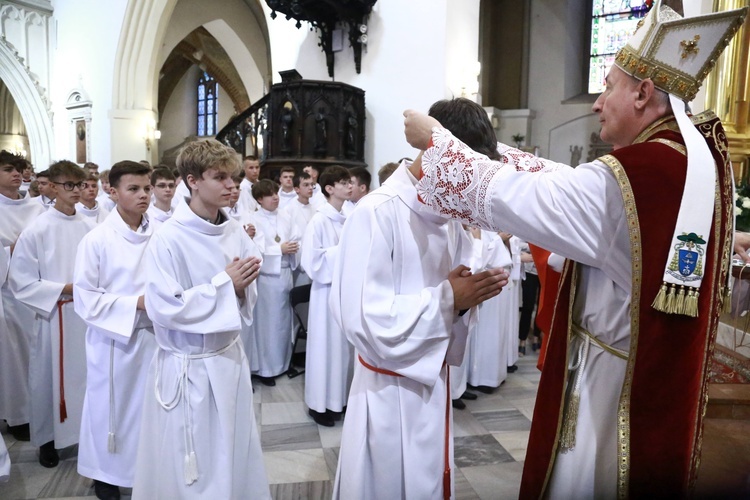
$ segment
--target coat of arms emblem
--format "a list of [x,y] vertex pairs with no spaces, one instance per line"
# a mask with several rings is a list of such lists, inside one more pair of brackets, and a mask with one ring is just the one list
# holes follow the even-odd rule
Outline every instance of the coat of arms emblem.
[[684,282],[690,282],[702,279],[703,273],[703,257],[705,253],[704,246],[707,242],[695,233],[691,232],[676,236],[680,243],[675,244],[673,256],[667,270],[668,274],[673,277]]

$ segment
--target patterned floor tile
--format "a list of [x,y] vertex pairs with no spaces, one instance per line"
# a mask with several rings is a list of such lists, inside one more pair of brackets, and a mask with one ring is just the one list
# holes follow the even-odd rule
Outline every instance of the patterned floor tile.
[[333,492],[332,485],[332,481],[311,481],[313,482],[291,483],[283,483],[270,485],[270,490],[272,498],[277,499],[314,500],[331,498]]
[[333,479],[329,473],[322,449],[267,452],[263,453],[269,484],[286,483],[294,483],[312,481],[328,481]]
[[517,461],[524,461],[525,457],[530,433],[527,431],[519,431],[515,432],[507,432],[493,433],[492,435],[511,456]]
[[531,421],[518,410],[514,408],[512,409],[503,409],[492,411],[473,412],[476,419],[490,432],[517,431],[525,431],[530,429]]
[[458,437],[454,439],[454,460],[457,467],[469,467],[509,462],[514,460],[512,456],[506,451],[492,435],[484,434],[486,435]]
[[321,448],[321,441],[318,431],[318,427],[315,423],[266,425],[261,427],[261,443],[263,451],[272,451],[295,450],[317,448]]
[[509,462],[499,464],[471,467],[462,468],[462,472],[471,486],[478,495],[480,499],[485,500],[516,499],[520,488],[520,482],[523,466],[521,462]]

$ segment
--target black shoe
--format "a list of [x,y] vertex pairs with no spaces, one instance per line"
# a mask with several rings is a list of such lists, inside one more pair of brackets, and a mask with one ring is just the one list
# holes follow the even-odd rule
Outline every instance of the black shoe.
[[479,397],[476,394],[466,391],[460,396],[460,399],[469,400],[475,400]]
[[308,413],[318,425],[329,427],[333,427],[335,424],[334,417],[326,412],[323,413],[310,409],[309,408]]
[[466,408],[466,404],[460,399],[455,399],[453,400],[452,401],[452,405],[454,409],[457,409],[462,410]]
[[40,447],[39,464],[46,468],[52,468],[56,467],[59,463],[59,456],[55,448],[54,441],[49,441],[51,442],[46,443]]
[[540,350],[541,347],[539,342],[533,342],[532,345],[532,351],[535,352],[539,350]]
[[518,369],[517,365],[507,366],[507,372],[509,373],[513,373],[517,371]]
[[273,377],[267,377],[257,376],[257,378],[262,384],[267,386],[272,387],[276,385],[275,378]]
[[521,356],[525,356],[526,354],[526,347],[525,345],[523,346],[519,346],[518,351],[519,355]]
[[482,386],[476,386],[474,389],[485,394],[493,394],[496,388],[488,386]]
[[119,500],[121,497],[119,487],[102,481],[94,480],[94,489],[96,497],[101,500]]
[[30,441],[30,431],[29,424],[28,423],[15,426],[8,426],[8,430],[11,435],[18,441]]
[[334,419],[332,420],[338,421],[342,419],[346,411],[346,406],[344,406],[341,411],[335,411],[327,409],[326,411],[326,415],[330,416]]

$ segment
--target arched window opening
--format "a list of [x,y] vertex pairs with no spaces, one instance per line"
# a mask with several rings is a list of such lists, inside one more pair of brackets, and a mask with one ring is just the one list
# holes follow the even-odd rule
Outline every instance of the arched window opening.
[[214,136],[217,132],[218,85],[215,79],[210,75],[204,71],[198,83],[197,94],[197,136]]

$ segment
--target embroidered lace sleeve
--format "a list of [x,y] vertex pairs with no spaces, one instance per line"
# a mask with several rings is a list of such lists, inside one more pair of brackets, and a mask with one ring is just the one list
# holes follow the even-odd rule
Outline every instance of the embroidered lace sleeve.
[[493,222],[491,193],[494,176],[503,169],[512,168],[518,171],[537,172],[548,172],[559,170],[563,165],[543,159],[498,142],[498,152],[502,157],[500,161],[493,161],[481,154],[475,152],[445,129],[434,128],[432,138],[433,146],[425,151],[422,158],[423,176],[417,186],[421,200],[435,211],[445,216],[487,229],[495,229]]

